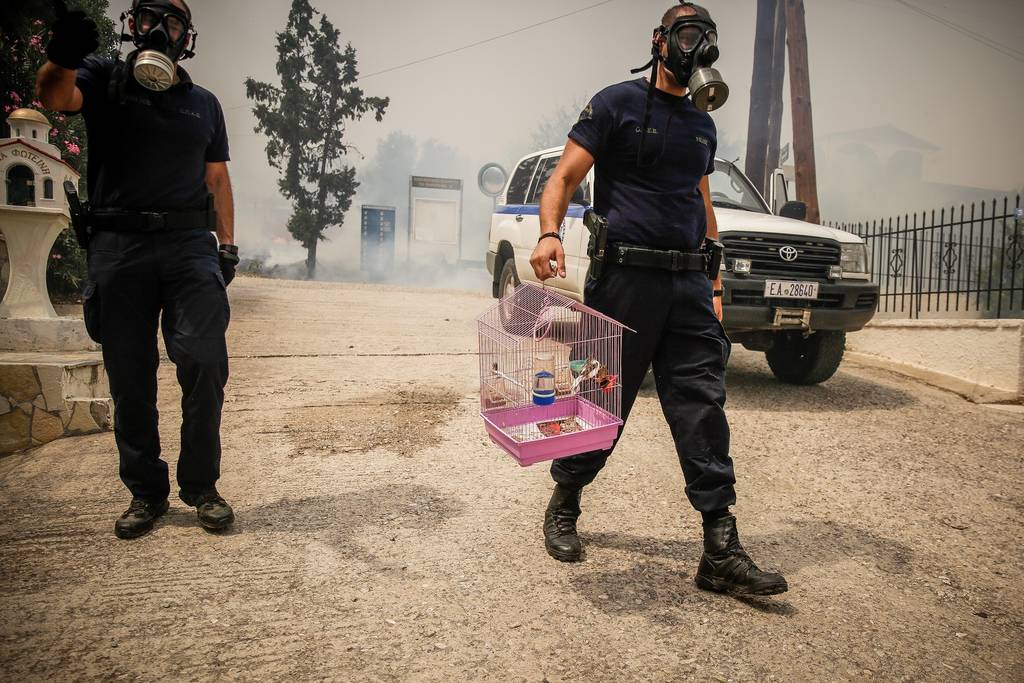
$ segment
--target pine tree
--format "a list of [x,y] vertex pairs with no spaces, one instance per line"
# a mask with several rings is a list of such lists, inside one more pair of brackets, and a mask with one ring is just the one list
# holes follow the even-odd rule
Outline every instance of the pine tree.
[[372,111],[378,123],[382,119],[390,98],[367,97],[357,85],[357,53],[349,42],[342,51],[339,44],[339,33],[326,17],[311,6],[308,0],[293,0],[286,27],[277,36],[279,86],[249,78],[245,81],[247,97],[255,102],[253,112],[257,120],[256,131],[268,135],[266,150],[269,163],[280,171],[279,187],[283,195],[293,202],[293,212],[287,227],[292,236],[307,249],[307,277],[315,279],[317,245],[328,227],[342,224],[358,184],[353,167],[344,161],[350,147],[344,140],[347,124]]

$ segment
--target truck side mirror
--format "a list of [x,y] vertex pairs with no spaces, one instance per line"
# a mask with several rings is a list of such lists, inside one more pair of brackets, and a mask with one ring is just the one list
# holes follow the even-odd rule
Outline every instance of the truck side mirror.
[[771,175],[768,185],[769,196],[768,197],[768,203],[771,209],[772,213],[778,213],[779,209],[788,201],[788,187],[784,172],[781,168],[777,168]]
[[583,205],[583,206],[587,205],[583,184],[581,183],[574,191],[570,200],[571,204]]
[[785,203],[779,211],[779,216],[803,221],[807,219],[807,206],[805,202],[794,200],[790,200]]

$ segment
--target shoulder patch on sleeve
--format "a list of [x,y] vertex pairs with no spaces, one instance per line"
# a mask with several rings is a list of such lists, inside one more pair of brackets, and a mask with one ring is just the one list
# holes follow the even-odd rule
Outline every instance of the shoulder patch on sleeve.
[[593,106],[591,102],[583,109],[579,116],[578,121],[592,120],[593,116]]

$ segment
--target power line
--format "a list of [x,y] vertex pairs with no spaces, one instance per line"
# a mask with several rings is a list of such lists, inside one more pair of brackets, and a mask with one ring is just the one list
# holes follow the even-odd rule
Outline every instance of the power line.
[[[462,51],[548,24],[610,3],[616,0],[603,0],[598,2],[570,12],[554,17],[498,35],[483,39],[470,44],[451,49],[425,57],[368,74],[359,76],[358,80],[362,80],[408,67]],[[224,108],[227,111],[248,107],[248,103]]]
[[360,76],[360,80],[372,77],[401,69],[462,51],[541,26],[550,23],[614,2],[616,0],[603,0],[603,1],[554,17],[498,35],[445,51],[372,73]]
[[1024,52],[996,41],[959,24],[916,6],[905,0],[895,0],[896,3],[910,10],[945,26],[950,29],[963,34],[996,51],[1017,61],[1024,62]]

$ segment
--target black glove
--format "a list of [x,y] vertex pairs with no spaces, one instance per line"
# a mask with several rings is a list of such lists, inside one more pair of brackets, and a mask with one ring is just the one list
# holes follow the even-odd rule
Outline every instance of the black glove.
[[236,273],[236,267],[239,262],[238,250],[237,246],[228,244],[221,244],[218,251],[220,269],[226,286],[229,285],[234,278]]
[[77,69],[82,63],[85,57],[99,49],[99,35],[95,22],[87,17],[84,11],[68,11],[63,0],[53,0],[56,11],[56,20],[52,28],[52,36],[46,48],[48,60],[66,69]]

